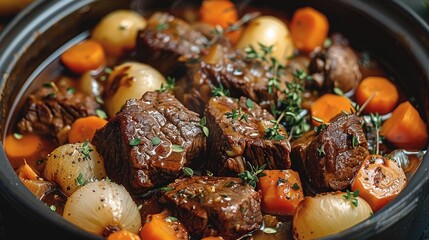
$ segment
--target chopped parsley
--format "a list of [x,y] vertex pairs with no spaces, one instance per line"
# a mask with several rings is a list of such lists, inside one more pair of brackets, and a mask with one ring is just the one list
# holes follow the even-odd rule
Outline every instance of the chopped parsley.
[[156,146],[160,144],[161,143],[161,139],[157,136],[155,136],[151,141],[154,146]]
[[343,196],[345,200],[350,201],[351,204],[355,207],[359,206],[358,205],[358,198],[357,198],[359,194],[359,190],[353,191],[355,192],[350,192],[348,189],[346,192],[346,195],[343,195]]
[[183,147],[179,145],[173,144],[172,147],[172,151],[174,152],[178,152],[179,153],[184,151],[184,148]]
[[192,177],[194,173],[193,169],[192,169],[188,167],[184,167],[183,170],[184,175],[187,177]]
[[81,146],[79,150],[79,151],[83,156],[83,160],[87,160],[91,159],[90,153],[94,150],[88,145],[89,143],[88,139],[86,139]]
[[141,139],[137,137],[135,138],[129,142],[129,145],[132,146],[136,146],[140,144],[141,143]]

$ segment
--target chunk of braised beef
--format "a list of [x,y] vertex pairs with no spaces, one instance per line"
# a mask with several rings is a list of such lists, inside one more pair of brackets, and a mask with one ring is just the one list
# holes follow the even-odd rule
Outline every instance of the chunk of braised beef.
[[244,96],[249,98],[263,107],[270,110],[270,105],[277,97],[277,90],[274,86],[271,93],[268,87],[269,79],[273,78],[273,70],[269,63],[255,59],[248,58],[243,51],[234,51],[227,41],[220,41],[211,46],[203,56],[195,64],[188,64],[187,86],[184,91],[184,105],[199,113],[202,113],[215,88],[222,88],[228,91],[231,97],[239,97]]
[[312,53],[309,68],[309,74],[313,75],[314,82],[318,84],[323,91],[332,92],[333,88],[336,87],[340,88],[344,92],[348,92],[355,89],[362,78],[362,75],[360,69],[359,59],[354,49],[350,47],[348,41],[342,36],[338,34],[331,35],[332,44],[326,48],[321,48]]
[[344,190],[349,186],[365,157],[369,154],[368,147],[368,143],[364,132],[362,128],[362,118],[352,114],[345,114],[337,117],[311,141],[306,147],[302,164],[310,186],[319,192],[329,190]]
[[96,111],[101,107],[94,97],[85,94],[75,89],[72,82],[65,80],[61,80],[56,83],[45,83],[44,86],[38,89],[28,96],[24,108],[23,115],[17,124],[19,131],[33,133],[40,135],[52,137],[57,140],[60,144],[64,143],[64,137],[62,133],[67,131],[67,130],[76,119],[92,115],[96,115]]
[[112,180],[123,185],[132,193],[143,193],[155,187],[169,183],[181,175],[184,166],[198,166],[206,145],[206,138],[199,125],[200,119],[196,113],[189,110],[180,103],[172,94],[152,91],[145,93],[141,99],[129,99],[120,111],[102,128],[97,130],[93,139],[93,143],[104,159],[106,172]]
[[[207,149],[210,154],[207,158],[205,168],[216,175],[225,176],[234,176],[245,171],[249,163],[253,166],[262,166],[266,163],[266,169],[285,169],[289,168],[291,164],[289,154],[291,149],[287,134],[284,128],[281,124],[276,125],[273,117],[267,110],[263,109],[257,104],[247,98],[243,97],[236,99],[229,97],[212,97],[209,102],[206,109],[205,114],[207,121],[207,126],[210,130],[210,134],[207,140]],[[269,137],[267,131],[272,131]]]
[[167,186],[171,191],[166,191],[160,200],[166,206],[185,224],[192,235],[196,237],[216,236],[220,236],[227,240],[237,239],[250,231],[258,229],[262,223],[262,214],[260,208],[260,203],[261,199],[259,193],[249,185],[238,178],[227,177],[193,176],[192,177],[179,179]]
[[179,58],[191,58],[194,56],[199,56],[202,50],[206,45],[208,40],[200,32],[196,31],[185,21],[165,12],[156,12],[148,19],[148,23],[145,29],[139,31],[137,39],[137,59],[154,67],[164,75],[170,75],[176,72],[177,73],[182,65]]

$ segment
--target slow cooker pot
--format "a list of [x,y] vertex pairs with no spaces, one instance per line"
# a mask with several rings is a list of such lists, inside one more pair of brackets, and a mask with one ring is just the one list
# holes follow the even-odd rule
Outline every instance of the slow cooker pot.
[[[101,17],[116,9],[134,7],[140,10],[152,10],[170,7],[175,1],[171,0],[160,1],[144,0],[135,1],[117,0],[63,0],[59,1],[36,1],[16,17],[0,35],[0,103],[1,107],[0,124],[0,139],[4,139],[17,109],[21,107],[23,95],[35,86],[34,79],[41,74],[47,74],[45,68],[69,46],[88,36],[89,31]],[[337,31],[347,36],[355,47],[366,50],[383,62],[385,69],[398,78],[398,84],[428,123],[429,110],[429,32],[429,27],[398,0],[362,0],[358,1],[342,0],[296,0],[284,1],[268,0],[260,1],[256,0],[250,3],[258,7],[271,7],[289,16],[296,8],[308,5],[315,7],[327,15],[331,24],[331,31]],[[15,174],[4,153],[0,149],[0,197],[3,214],[3,221],[8,227],[4,230],[7,236],[55,237],[59,239],[101,239],[77,228],[52,211],[28,191]],[[429,219],[429,157],[425,156],[423,162],[403,192],[383,209],[375,214],[369,219],[345,231],[329,237],[329,239],[418,239]],[[10,234],[9,228],[19,229],[19,233]]]

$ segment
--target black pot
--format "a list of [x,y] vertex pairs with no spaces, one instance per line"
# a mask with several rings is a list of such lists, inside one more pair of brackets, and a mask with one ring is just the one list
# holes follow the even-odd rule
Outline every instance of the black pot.
[[[355,47],[367,50],[382,61],[389,73],[396,77],[403,91],[417,108],[427,123],[429,113],[429,97],[427,93],[429,89],[429,27],[398,0],[362,0],[358,1],[342,0],[295,0],[286,1],[266,0],[253,2],[258,6],[274,6],[275,10],[290,15],[297,8],[308,4],[328,14],[332,30],[340,32],[350,39]],[[43,70],[68,46],[88,36],[89,31],[103,15],[115,9],[130,7],[130,1],[108,0],[99,1],[95,0],[62,0],[60,1],[36,1],[16,17],[0,35],[0,89],[1,93],[0,138],[4,139],[12,121],[14,110],[20,107],[22,103],[21,99],[25,92],[35,87],[34,80],[39,74],[47,74]],[[15,239],[26,237],[55,237],[61,239],[101,239],[77,228],[52,211],[29,192],[13,171],[3,151],[0,151],[0,196],[3,221],[7,228],[0,232],[0,238]],[[418,239],[429,219],[429,160],[427,155],[404,191],[384,208],[369,219],[343,232],[334,235],[329,239]],[[167,6],[175,1],[149,1],[141,0],[141,4],[150,9]],[[12,232],[10,228],[22,230]]]

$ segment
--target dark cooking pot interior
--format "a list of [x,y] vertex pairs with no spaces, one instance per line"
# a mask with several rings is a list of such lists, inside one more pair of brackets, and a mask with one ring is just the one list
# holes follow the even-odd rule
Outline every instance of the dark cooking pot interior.
[[[69,0],[61,1],[41,1],[33,4],[16,18],[4,31],[0,37],[1,109],[1,130],[3,139],[11,125],[17,111],[22,105],[21,97],[39,85],[34,79],[43,79],[44,74],[56,75],[54,61],[65,48],[88,36],[90,30],[102,16],[114,9],[136,7],[140,10],[168,8],[174,1],[122,1],[106,0],[102,1],[90,0],[75,1]],[[288,1],[265,0],[250,2],[257,7],[265,8],[270,6],[281,14],[291,15],[296,8],[309,5],[321,10],[328,16],[332,31],[343,33],[357,49],[364,49],[383,62],[384,67],[391,76],[395,76],[399,86],[415,105],[427,123],[429,112],[429,98],[427,93],[429,82],[429,32],[427,27],[399,2],[388,0],[363,0],[359,1],[339,0],[309,1],[304,0]],[[428,198],[429,184],[427,171],[429,164],[426,156],[421,167],[401,194],[385,208],[366,221],[332,237],[334,239],[381,239],[418,239],[425,225],[424,219],[428,212]],[[3,151],[0,151],[0,195],[10,207],[11,214],[15,211],[24,216],[32,224],[48,230],[62,239],[101,239],[78,229],[47,208],[43,203],[35,199],[15,175]]]

